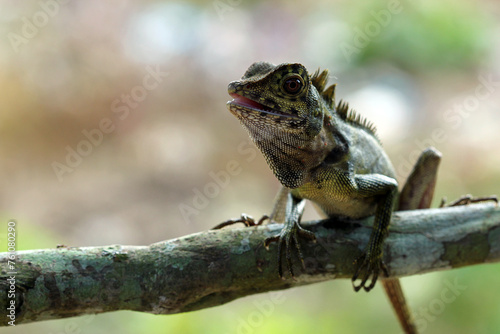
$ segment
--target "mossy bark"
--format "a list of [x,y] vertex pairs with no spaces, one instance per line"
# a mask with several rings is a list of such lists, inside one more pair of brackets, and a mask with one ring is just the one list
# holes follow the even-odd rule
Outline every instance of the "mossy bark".
[[[15,300],[15,324],[118,310],[130,310],[162,314],[185,312],[219,305],[244,296],[338,278],[350,278],[354,272],[353,260],[360,255],[371,233],[372,217],[358,221],[330,220],[303,223],[304,227],[314,232],[318,238],[316,243],[302,242],[306,268],[302,271],[298,258],[294,259],[296,278],[283,280],[278,277],[276,245],[272,244],[269,251],[263,247],[263,240],[279,231],[281,225],[268,225],[248,228],[228,229],[202,232],[146,246],[113,246],[74,248],[68,247],[15,252],[15,275],[9,275],[8,257],[11,253],[0,253],[0,306],[4,310]],[[389,234],[384,247],[384,259],[392,278],[483,263],[500,261],[500,208],[490,204],[477,204],[467,206],[399,212],[394,213]],[[1,325],[8,325],[9,317],[3,317]],[[6,293],[15,289],[15,298]]]

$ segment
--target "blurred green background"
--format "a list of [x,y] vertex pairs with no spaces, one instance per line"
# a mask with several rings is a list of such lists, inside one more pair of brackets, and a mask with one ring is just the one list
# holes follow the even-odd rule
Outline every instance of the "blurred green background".
[[[312,71],[319,67],[330,69],[331,81],[338,83],[337,95],[377,125],[380,136],[402,183],[421,149],[434,144],[443,154],[435,201],[446,195],[450,200],[465,194],[484,195],[500,193],[500,93],[500,40],[499,29],[500,5],[493,1],[313,1],[300,3],[232,0],[198,1],[16,1],[0,0],[0,36],[0,181],[1,251],[5,251],[7,220],[13,218],[18,221],[18,249],[54,248],[57,244],[84,246],[115,244],[147,244],[204,230],[243,211],[256,217],[268,213],[279,185],[261,156],[243,153],[252,147],[244,130],[226,108],[228,82],[239,78],[253,61],[265,60],[273,63],[302,62]],[[10,333],[311,333],[400,333],[399,326],[380,287],[369,293],[354,293],[349,280],[337,280],[282,292],[270,308],[271,294],[251,296],[223,306],[186,314],[166,316],[120,312],[45,322],[0,329]],[[500,333],[500,265],[493,264],[402,279],[405,291],[423,333]],[[213,180],[211,175],[224,170],[231,159],[241,164],[243,169],[196,209],[193,202],[195,195]],[[451,304],[441,301],[442,292],[452,283],[462,287]],[[307,207],[305,220],[317,218],[312,206]]]

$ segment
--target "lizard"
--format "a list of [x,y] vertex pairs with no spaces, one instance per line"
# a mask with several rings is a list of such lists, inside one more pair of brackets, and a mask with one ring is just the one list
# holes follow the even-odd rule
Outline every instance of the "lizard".
[[[287,63],[276,65],[266,62],[256,62],[251,65],[240,80],[229,82],[228,93],[234,99],[227,103],[228,110],[237,117],[263,155],[271,169],[282,185],[269,218],[272,222],[285,223],[279,234],[263,241],[267,248],[271,242],[278,242],[278,275],[284,277],[281,256],[284,247],[288,271],[293,278],[292,258],[293,244],[303,265],[304,261],[300,246],[299,237],[314,241],[314,234],[299,226],[306,199],[312,201],[322,216],[342,216],[355,219],[375,215],[373,230],[365,250],[355,261],[357,267],[352,278],[354,291],[364,290],[369,291],[374,287],[381,271],[387,273],[382,260],[383,242],[387,234],[392,212],[397,206],[398,187],[393,166],[382,147],[372,124],[350,109],[347,103],[335,101],[335,84],[326,87],[329,70],[318,70],[311,76],[303,65],[298,63]],[[386,290],[406,333],[416,333],[398,279],[387,280]],[[215,227],[219,228],[237,222],[254,225],[253,218],[243,215],[241,219],[228,221]],[[268,217],[264,216],[257,224],[261,224]],[[358,277],[362,281],[356,284]]]
[[[352,278],[354,290],[370,291],[374,287],[380,273],[385,270],[382,260],[383,242],[386,236],[392,212],[396,205],[398,190],[394,169],[377,136],[373,125],[349,108],[348,104],[342,101],[335,103],[335,84],[326,87],[329,71],[317,71],[311,76],[303,65],[298,63],[287,63],[276,65],[266,62],[256,62],[251,65],[240,80],[229,83],[228,92],[233,99],[227,103],[229,111],[237,117],[263,155],[274,174],[283,186],[278,195],[271,217],[272,221],[284,223],[284,227],[279,234],[264,241],[267,248],[271,242],[278,242],[278,257],[284,247],[288,271],[293,278],[292,253],[294,247],[303,263],[299,237],[315,241],[314,234],[299,226],[306,199],[312,201],[322,214],[328,216],[342,216],[355,219],[375,215],[373,230],[366,248],[355,261],[357,268]],[[278,261],[278,275],[283,278],[283,263]]]
[[[340,216],[355,219],[374,215],[374,225],[367,246],[355,261],[356,268],[352,280],[353,289],[369,291],[375,286],[380,273],[389,276],[383,260],[383,244],[387,235],[393,209],[405,210],[429,207],[433,195],[440,155],[438,151],[432,148],[425,150],[422,154],[409,177],[398,201],[399,193],[394,169],[379,140],[374,125],[349,108],[347,102],[335,101],[335,83],[327,87],[329,70],[318,70],[311,75],[303,65],[298,63],[287,63],[276,65],[266,62],[256,62],[251,65],[241,79],[228,84],[228,93],[234,99],[227,103],[228,110],[238,118],[255,144],[264,156],[268,165],[282,185],[277,197],[270,217],[265,216],[256,223],[251,217],[243,214],[241,219],[227,221],[215,227],[220,228],[240,221],[248,226],[260,224],[267,219],[285,225],[280,233],[264,240],[267,249],[272,242],[278,242],[278,275],[284,279],[282,256],[284,250],[288,273],[293,277],[292,254],[294,249],[305,268],[299,237],[315,242],[315,234],[299,226],[306,200],[311,200],[323,217],[333,217]],[[417,331],[408,308],[398,278],[380,280],[406,333],[416,333]]]

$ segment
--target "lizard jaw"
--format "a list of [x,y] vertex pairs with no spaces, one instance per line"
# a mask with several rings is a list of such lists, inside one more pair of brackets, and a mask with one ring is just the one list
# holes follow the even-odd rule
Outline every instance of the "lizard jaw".
[[300,118],[296,116],[284,113],[278,110],[271,108],[260,103],[243,96],[236,93],[229,93],[234,99],[227,102],[228,109],[236,116],[242,116],[242,112],[246,112],[248,114],[257,114],[262,117],[271,116],[274,118],[284,118],[290,120],[300,120]]

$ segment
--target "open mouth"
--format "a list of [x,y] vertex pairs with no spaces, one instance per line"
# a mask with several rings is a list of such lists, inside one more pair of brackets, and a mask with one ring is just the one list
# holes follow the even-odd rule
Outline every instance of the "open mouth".
[[234,93],[229,93],[234,99],[228,102],[229,107],[235,106],[249,110],[259,112],[263,112],[270,115],[282,117],[293,118],[297,118],[297,116],[291,115],[269,107],[245,97]]

